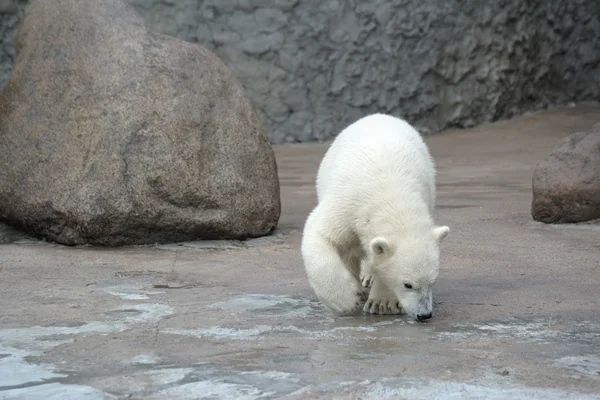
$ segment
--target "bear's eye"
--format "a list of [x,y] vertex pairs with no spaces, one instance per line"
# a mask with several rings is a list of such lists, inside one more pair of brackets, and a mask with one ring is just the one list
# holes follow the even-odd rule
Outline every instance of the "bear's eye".
[[405,288],[410,289],[414,288],[413,287],[411,284],[407,283],[404,284]]

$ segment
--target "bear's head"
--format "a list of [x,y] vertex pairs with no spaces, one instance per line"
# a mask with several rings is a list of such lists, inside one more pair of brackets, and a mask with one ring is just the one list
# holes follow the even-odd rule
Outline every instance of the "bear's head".
[[449,226],[437,226],[410,233],[410,235],[375,237],[370,243],[370,261],[372,270],[388,288],[394,291],[405,313],[416,320],[421,321],[431,318],[433,305],[432,296],[432,287],[437,279],[439,271],[440,245],[449,232]]

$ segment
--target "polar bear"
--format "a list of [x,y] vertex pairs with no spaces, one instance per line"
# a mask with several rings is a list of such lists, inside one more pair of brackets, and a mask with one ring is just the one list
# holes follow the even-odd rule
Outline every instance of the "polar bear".
[[365,312],[379,314],[397,314],[403,312],[420,322],[432,317],[432,288],[438,276],[441,242],[449,232],[449,226],[437,226],[432,218],[435,202],[435,166],[428,149],[418,132],[404,120],[384,114],[372,114],[352,123],[339,134],[328,149],[319,167],[316,181],[317,205],[307,218],[303,232],[301,251],[310,286],[323,304],[333,312],[343,314],[357,312],[362,305]]

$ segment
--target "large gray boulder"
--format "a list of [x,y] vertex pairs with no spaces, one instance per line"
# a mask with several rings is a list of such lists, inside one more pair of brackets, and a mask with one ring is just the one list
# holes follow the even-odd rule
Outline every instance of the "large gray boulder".
[[17,34],[15,66],[0,99],[0,218],[32,234],[68,245],[87,244],[110,245],[141,244],[198,239],[245,238],[265,235],[274,229],[280,215],[279,185],[274,154],[255,112],[233,73],[213,54],[201,46],[147,31],[141,17],[122,0],[44,0],[34,2],[28,9]]
[[567,137],[558,143],[548,157],[536,166],[533,176],[533,187],[532,216],[535,220],[548,223],[558,223],[563,222],[572,223],[585,221],[600,218],[600,123],[595,125],[590,132],[578,132]]

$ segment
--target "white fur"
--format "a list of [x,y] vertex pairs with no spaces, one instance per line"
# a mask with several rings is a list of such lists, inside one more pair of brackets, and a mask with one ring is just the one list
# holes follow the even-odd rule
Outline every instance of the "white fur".
[[[398,313],[402,310],[415,318],[432,312],[431,286],[437,280],[439,265],[439,245],[449,231],[448,227],[437,227],[432,218],[435,202],[435,167],[428,150],[419,133],[403,120],[382,114],[375,114],[363,118],[350,125],[338,135],[328,150],[319,168],[316,185],[318,204],[308,217],[303,232],[302,255],[310,285],[319,299],[331,310],[338,313],[353,312],[363,305],[366,294],[364,286],[372,286],[363,311],[374,313]],[[405,282],[414,286],[412,290],[405,289]]]

